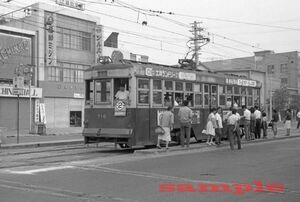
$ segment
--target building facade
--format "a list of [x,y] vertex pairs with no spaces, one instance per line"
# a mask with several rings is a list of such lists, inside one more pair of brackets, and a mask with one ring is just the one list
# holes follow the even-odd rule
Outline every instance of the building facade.
[[286,87],[291,95],[296,95],[300,93],[300,55],[298,51],[287,52],[281,53],[275,53],[272,51],[262,51],[258,52],[254,52],[254,56],[250,57],[237,58],[233,59],[212,61],[208,62],[204,62],[204,64],[214,71],[225,72],[230,72],[235,73],[239,75],[248,74],[249,78],[255,79],[261,77],[252,73],[254,73],[264,75],[263,82],[262,98],[264,98],[262,104],[264,105],[268,105],[270,97],[275,90],[282,87]]
[[8,21],[7,26],[22,28],[36,32],[37,38],[37,61],[36,65],[37,73],[37,86],[43,89],[43,98],[41,102],[45,103],[46,121],[47,128],[73,127],[83,127],[84,107],[84,83],[83,78],[84,70],[96,63],[102,55],[103,44],[102,33],[102,28],[99,24],[99,19],[95,17],[85,14],[80,10],[69,8],[59,5],[50,5],[42,3],[38,3],[28,7],[31,12],[21,19],[15,19]]
[[[0,127],[4,127],[10,130],[14,130],[18,128],[18,118],[19,120],[19,129],[30,129],[30,125],[36,120],[39,121],[39,114],[37,117],[35,112],[39,111],[39,107],[35,103],[39,101],[42,97],[42,89],[36,87],[37,80],[36,75],[37,69],[34,67],[37,61],[36,58],[37,41],[36,32],[0,25]],[[23,78],[23,86],[17,86],[22,88],[19,92],[19,100],[14,91],[13,80],[18,75]]]

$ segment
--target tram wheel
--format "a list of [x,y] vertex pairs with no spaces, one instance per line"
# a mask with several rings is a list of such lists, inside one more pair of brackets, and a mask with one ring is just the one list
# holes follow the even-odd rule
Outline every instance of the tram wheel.
[[125,143],[121,143],[118,145],[122,148],[129,148],[129,145]]

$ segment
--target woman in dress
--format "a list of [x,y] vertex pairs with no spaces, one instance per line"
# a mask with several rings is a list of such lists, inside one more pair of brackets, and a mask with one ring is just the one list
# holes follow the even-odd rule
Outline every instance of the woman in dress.
[[161,140],[166,142],[166,150],[168,150],[168,145],[171,140],[171,136],[170,133],[172,129],[173,131],[174,119],[174,114],[172,112],[173,108],[174,107],[170,106],[166,109],[168,110],[164,112],[163,113],[160,118],[160,125],[164,130],[164,134],[160,135],[158,135],[157,148],[161,149],[160,142]]
[[217,111],[216,108],[212,108],[210,111],[210,113],[207,120],[206,131],[207,136],[208,134],[207,142],[205,142],[209,145],[215,145],[215,142],[214,144],[213,139],[215,136],[215,128],[217,127],[216,122],[216,120],[215,115]]

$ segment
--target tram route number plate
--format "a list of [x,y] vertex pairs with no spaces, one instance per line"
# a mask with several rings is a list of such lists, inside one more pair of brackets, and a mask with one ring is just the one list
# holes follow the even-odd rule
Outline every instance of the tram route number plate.
[[114,116],[126,116],[126,106],[125,102],[124,102],[120,100],[116,102],[115,105],[114,112]]

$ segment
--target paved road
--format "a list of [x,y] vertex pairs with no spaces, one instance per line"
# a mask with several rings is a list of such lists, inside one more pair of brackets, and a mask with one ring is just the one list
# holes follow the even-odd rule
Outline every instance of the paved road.
[[[176,201],[180,202],[185,201],[281,201],[295,202],[300,200],[300,158],[300,138],[283,140],[245,145],[242,150],[231,151],[227,148],[212,149],[206,152],[200,152],[199,150],[162,153],[154,155],[141,155],[129,154],[101,156],[94,156],[85,160],[66,157],[65,161],[36,164],[33,165],[29,163],[19,167],[7,167],[0,170],[0,201],[6,202],[15,201],[25,202],[40,201],[145,201]],[[205,193],[201,192],[187,193],[159,193],[159,187],[161,183],[189,184],[194,186],[205,183],[217,184],[224,183],[232,186],[232,183],[247,184],[253,185],[255,181],[261,181],[264,185],[272,183],[279,183],[285,186],[284,193],[256,193],[252,191],[239,196],[234,195],[231,187],[231,193]]]

